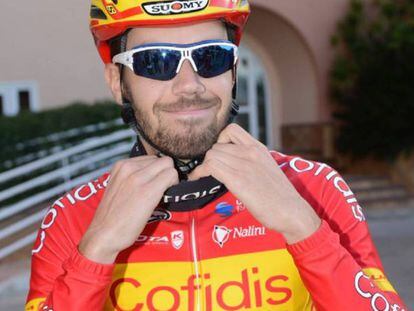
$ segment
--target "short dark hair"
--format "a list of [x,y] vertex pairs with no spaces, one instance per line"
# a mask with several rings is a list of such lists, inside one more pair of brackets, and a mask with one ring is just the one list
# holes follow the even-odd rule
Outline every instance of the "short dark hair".
[[[131,28],[127,30],[124,33],[113,38],[108,41],[109,47],[110,47],[111,59],[116,55],[125,51],[126,51],[127,37],[128,34],[131,29]],[[226,28],[228,39],[231,43],[236,43],[236,26],[233,25],[223,21],[224,24]]]

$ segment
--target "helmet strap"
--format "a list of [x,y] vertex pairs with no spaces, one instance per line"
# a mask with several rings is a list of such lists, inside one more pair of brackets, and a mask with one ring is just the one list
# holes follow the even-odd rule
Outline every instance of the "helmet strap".
[[236,117],[238,116],[240,107],[237,103],[236,99],[237,97],[237,85],[238,81],[237,74],[237,66],[234,66],[232,70],[233,78],[234,80],[232,92],[232,105],[229,118],[228,123],[229,124],[233,123]]

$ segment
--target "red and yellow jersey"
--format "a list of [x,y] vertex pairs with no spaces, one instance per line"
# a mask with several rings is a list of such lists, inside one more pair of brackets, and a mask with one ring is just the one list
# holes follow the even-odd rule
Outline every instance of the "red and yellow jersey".
[[245,206],[230,191],[200,209],[183,212],[170,211],[159,208],[155,210],[146,227],[133,246],[121,252],[113,265],[108,265],[92,262],[79,253],[77,246],[93,217],[109,180],[109,174],[76,189],[57,200],[49,210],[42,223],[33,251],[30,291],[27,298],[26,311],[41,310],[123,310],[285,310],[408,310],[386,278],[362,211],[353,193],[339,174],[327,165],[272,152],[276,162],[302,196],[315,210],[323,220],[321,227],[310,237],[293,245],[287,245],[282,235],[265,227],[256,221]]

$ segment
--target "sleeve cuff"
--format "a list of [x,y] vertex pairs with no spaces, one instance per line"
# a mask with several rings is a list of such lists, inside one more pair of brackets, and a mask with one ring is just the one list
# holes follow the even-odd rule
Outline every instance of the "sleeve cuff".
[[77,271],[96,276],[100,276],[104,278],[109,277],[107,278],[112,278],[112,274],[115,264],[103,264],[92,261],[87,258],[80,253],[77,247],[74,248],[70,256],[64,265],[66,269],[76,270]]
[[335,243],[335,244],[339,243],[339,237],[336,233],[332,231],[328,223],[323,219],[321,225],[319,229],[306,239],[290,245],[287,245],[287,249],[293,257],[299,257],[313,251],[314,250],[319,249],[326,243]]

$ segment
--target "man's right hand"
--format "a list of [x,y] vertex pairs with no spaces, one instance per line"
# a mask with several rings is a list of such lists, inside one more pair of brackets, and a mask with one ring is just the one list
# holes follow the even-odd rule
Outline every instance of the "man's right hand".
[[123,160],[115,164],[111,172],[110,181],[100,204],[95,213],[93,220],[81,240],[79,246],[79,250],[84,256],[93,261],[105,264],[110,264],[114,262],[119,252],[133,245],[143,230],[152,213],[157,206],[166,190],[179,182],[178,174],[174,166],[173,160],[168,157],[142,156],[135,158]]

